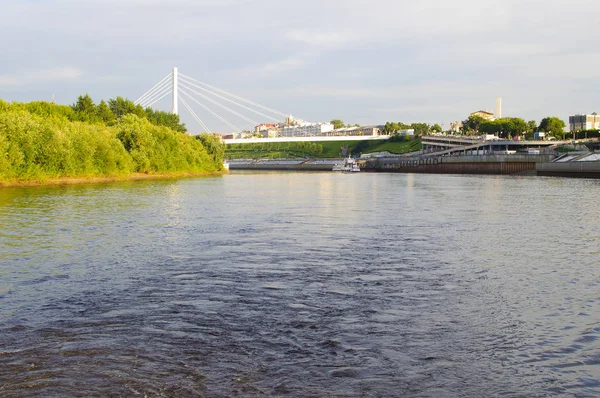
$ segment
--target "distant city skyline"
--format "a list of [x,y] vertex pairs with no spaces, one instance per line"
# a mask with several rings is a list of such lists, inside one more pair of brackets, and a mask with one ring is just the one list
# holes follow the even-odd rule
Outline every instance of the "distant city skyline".
[[[492,1],[459,0],[446,4],[434,0],[408,1],[319,0],[290,1],[262,0],[174,0],[170,1],[110,0],[82,1],[66,0],[4,0],[0,17],[0,34],[5,38],[0,66],[0,98],[9,101],[51,100],[54,94],[57,103],[72,104],[80,94],[89,93],[96,102],[118,96],[136,99],[176,66],[185,74],[300,118],[317,122],[338,119],[350,124],[373,125],[390,121],[439,123],[448,128],[450,122],[465,119],[471,112],[482,109],[494,112],[497,98],[502,96],[502,115],[539,121],[545,116],[557,116],[567,122],[569,115],[600,112],[600,53],[595,39],[600,36],[600,11],[591,0],[549,1],[518,0]],[[190,132],[201,130],[197,123],[180,106],[180,113]],[[215,131],[228,132],[232,129],[206,115],[205,120]],[[156,108],[170,110],[169,99],[164,99]]]

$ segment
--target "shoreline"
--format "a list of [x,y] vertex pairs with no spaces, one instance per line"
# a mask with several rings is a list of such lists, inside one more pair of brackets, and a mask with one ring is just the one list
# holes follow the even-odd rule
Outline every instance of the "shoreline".
[[221,171],[207,172],[186,172],[164,173],[149,174],[143,173],[136,173],[124,175],[110,176],[91,176],[69,177],[50,178],[43,180],[28,180],[6,181],[0,181],[0,189],[14,187],[38,187],[47,186],[70,185],[76,185],[91,184],[113,182],[141,181],[150,180],[165,180],[186,178],[207,177],[227,174],[226,170]]

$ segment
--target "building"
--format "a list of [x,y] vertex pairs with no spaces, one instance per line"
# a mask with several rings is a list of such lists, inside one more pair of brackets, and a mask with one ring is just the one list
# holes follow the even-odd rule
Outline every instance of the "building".
[[365,126],[359,127],[359,130],[362,135],[369,136],[376,136],[380,135],[381,132],[378,126],[370,125],[372,126]]
[[277,128],[277,124],[263,123],[256,126],[255,127],[255,132],[259,132],[272,129]]
[[282,137],[299,137],[322,136],[326,136],[328,132],[333,132],[334,128],[333,124],[329,123],[311,123],[306,122],[302,123],[298,123],[297,125],[285,126],[279,130]]
[[480,110],[470,114],[469,116],[479,116],[486,120],[493,121],[496,119],[494,113],[482,110]]
[[337,129],[327,134],[329,136],[376,136],[380,135],[380,130],[378,126],[372,126],[358,126],[348,127]]
[[572,116],[569,116],[569,128],[571,132],[575,131],[588,130],[596,130],[600,129],[600,115],[597,115],[595,112],[589,115],[585,114],[580,114]]
[[463,127],[463,123],[460,121],[455,121],[450,123],[450,127],[449,131],[453,133],[458,133],[460,132],[462,127]]

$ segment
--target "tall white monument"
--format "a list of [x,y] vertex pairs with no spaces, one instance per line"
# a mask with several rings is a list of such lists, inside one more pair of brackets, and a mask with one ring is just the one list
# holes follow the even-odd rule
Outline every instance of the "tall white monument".
[[496,118],[499,119],[502,117],[502,100],[499,96],[496,100]]

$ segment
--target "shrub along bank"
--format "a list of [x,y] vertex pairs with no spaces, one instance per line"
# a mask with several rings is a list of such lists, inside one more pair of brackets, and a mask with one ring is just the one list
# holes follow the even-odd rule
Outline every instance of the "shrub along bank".
[[36,103],[35,112],[31,112],[22,104],[15,105],[0,101],[0,182],[44,181],[66,177],[102,177],[125,176],[135,173],[160,174],[211,173],[222,169],[223,151],[222,144],[216,143],[213,137],[193,137],[165,126],[153,124],[146,118],[131,114],[125,114],[111,123],[75,121],[70,120],[68,107],[46,103]]

